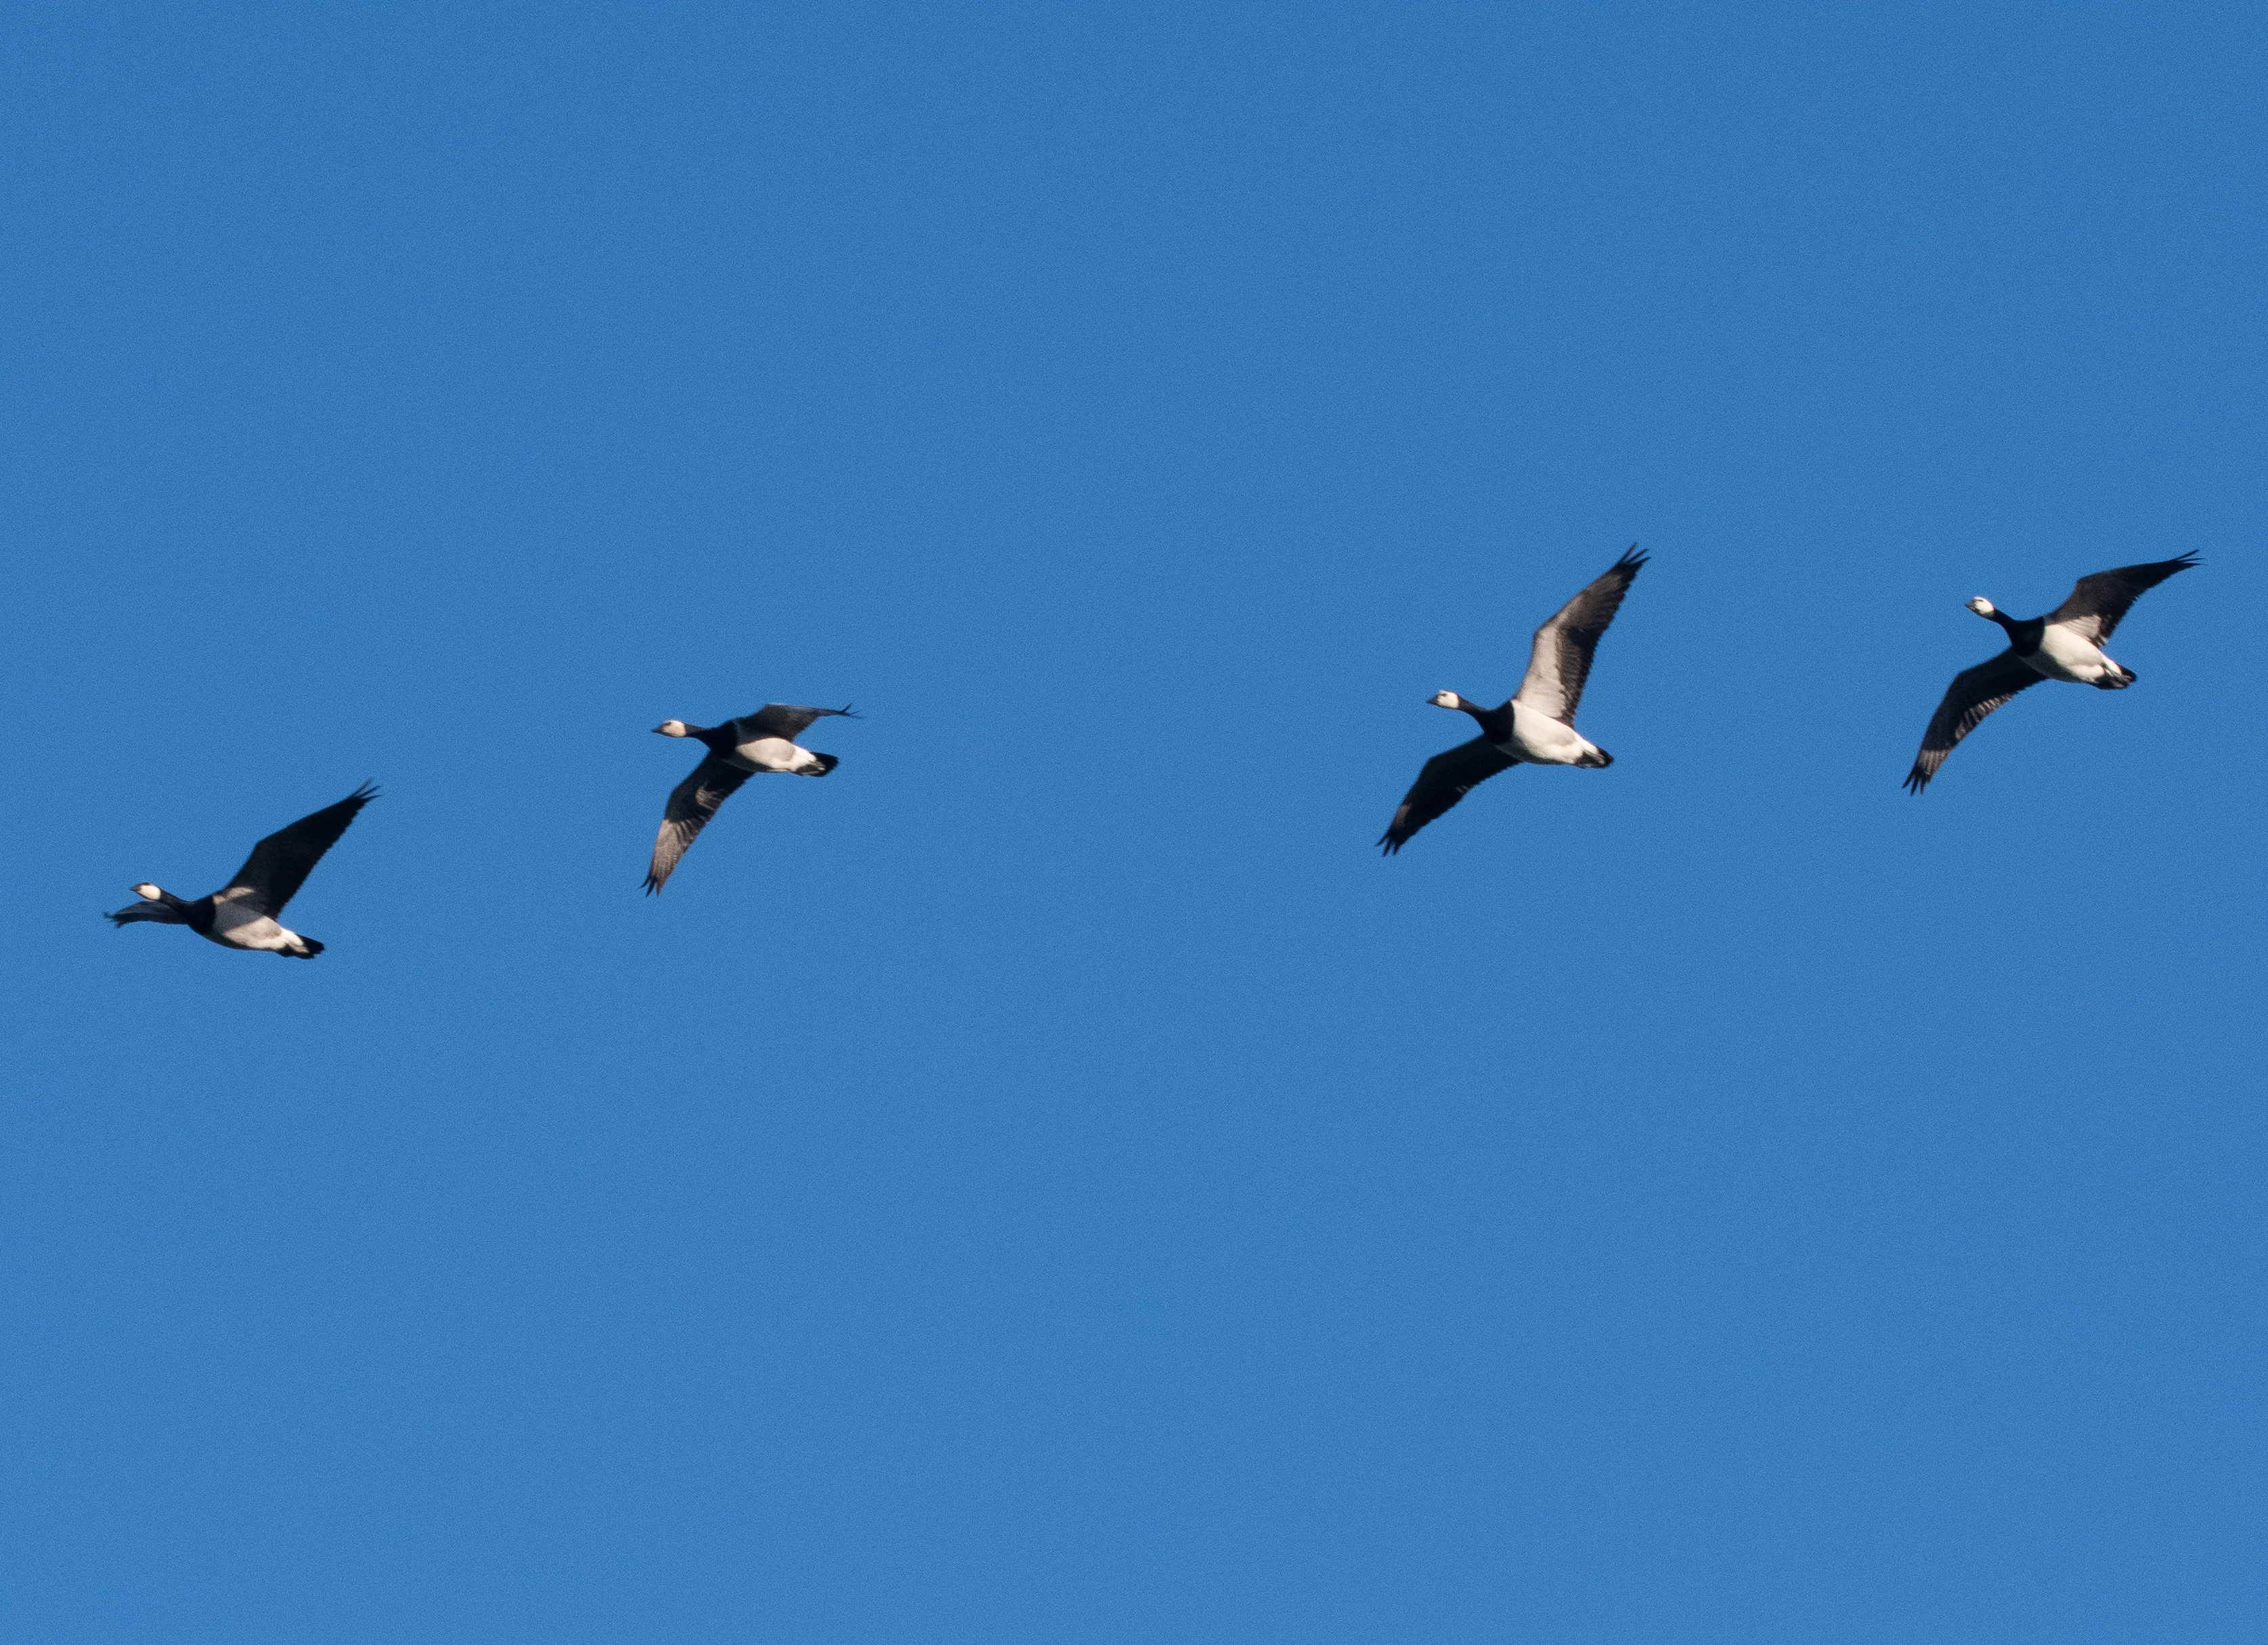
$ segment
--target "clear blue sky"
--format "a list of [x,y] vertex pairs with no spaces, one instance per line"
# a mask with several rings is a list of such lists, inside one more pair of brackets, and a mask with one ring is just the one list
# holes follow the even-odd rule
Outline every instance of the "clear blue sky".
[[[0,1152],[0,1633],[76,1641],[1256,1642],[2253,1641],[2268,1627],[2261,738],[2267,21],[2239,5],[926,6],[34,6],[0,25],[9,716],[6,1127]],[[1535,623],[1634,540],[1655,556],[1601,650],[1581,725],[1618,763],[1499,777],[1389,863],[1371,846],[1422,759],[1467,733],[1426,694],[1508,693]],[[1985,724],[1918,801],[1898,785],[1948,679],[2000,643],[1962,599],[2044,611],[2085,571],[2196,549],[2205,566],[2146,595],[2115,642],[2134,691],[2036,690]],[[137,878],[209,892],[255,838],[373,778],[385,788],[291,909],[330,952],[304,966],[100,921]],[[744,788],[657,900],[637,891],[663,799],[692,756],[647,729],[774,700],[861,707],[808,737],[840,770]]]

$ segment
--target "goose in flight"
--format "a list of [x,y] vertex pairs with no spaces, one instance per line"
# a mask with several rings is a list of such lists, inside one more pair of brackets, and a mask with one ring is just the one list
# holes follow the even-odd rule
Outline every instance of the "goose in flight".
[[700,740],[710,753],[671,793],[655,843],[644,889],[649,895],[659,892],[687,848],[719,807],[751,775],[772,772],[824,777],[839,763],[837,757],[801,748],[793,739],[815,721],[829,716],[853,716],[850,706],[837,709],[773,703],[716,728],[703,728],[671,718],[653,729],[660,735]]
[[311,958],[323,951],[325,944],[282,927],[276,918],[317,863],[378,791],[367,782],[342,801],[305,817],[259,841],[244,864],[224,889],[195,900],[184,900],[146,882],[130,887],[143,900],[107,916],[118,927],[138,921],[186,925],[209,940],[231,948]]
[[1596,645],[1617,612],[1629,587],[1648,559],[1633,547],[1535,631],[1528,665],[1516,694],[1496,709],[1485,709],[1447,689],[1427,700],[1433,705],[1469,714],[1480,726],[1480,735],[1426,761],[1379,842],[1387,856],[1397,853],[1418,830],[1455,804],[1477,783],[1521,762],[1600,767],[1612,764],[1612,756],[1576,733],[1572,724]]
[[2106,690],[2124,689],[2139,678],[2100,649],[2142,591],[2199,562],[2194,552],[2171,560],[2119,568],[2081,577],[2066,600],[2047,615],[2025,621],[2013,620],[1982,596],[1965,602],[1968,609],[1999,624],[2009,637],[2010,647],[1992,658],[1956,675],[1933,717],[1904,787],[1918,796],[1955,747],[1989,715],[2023,690],[2046,679],[2089,685]]

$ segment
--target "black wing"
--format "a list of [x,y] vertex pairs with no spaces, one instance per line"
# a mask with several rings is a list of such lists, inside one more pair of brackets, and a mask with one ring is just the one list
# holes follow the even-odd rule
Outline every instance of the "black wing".
[[1955,746],[1988,716],[2019,693],[2044,678],[2023,662],[2012,649],[1956,675],[1927,727],[1919,752],[1904,786],[1915,794],[1921,793]]
[[751,774],[711,753],[670,795],[663,821],[658,832],[644,887],[647,894],[658,894],[688,848],[725,799],[737,790]]
[[141,900],[119,912],[104,914],[114,926],[122,928],[126,922],[153,922],[167,923],[183,923],[181,917],[166,904],[154,900]]
[[1615,617],[1635,576],[1648,559],[1633,546],[1611,568],[1583,589],[1535,633],[1529,663],[1515,697],[1528,707],[1572,726],[1597,643]]
[[2079,580],[2070,596],[2045,620],[2051,623],[2073,627],[2097,647],[2106,642],[2124,616],[2141,593],[2174,575],[2200,563],[2193,552],[2169,561],[2132,565],[2091,575]]
[[750,734],[777,736],[792,741],[819,718],[832,716],[855,716],[850,705],[839,709],[770,703],[755,713],[740,717],[733,723]]
[[1520,762],[1503,753],[1484,738],[1477,738],[1430,759],[1396,811],[1388,830],[1378,841],[1386,855],[1395,855],[1416,833],[1454,805],[1476,784]]
[[344,800],[311,814],[261,840],[218,898],[222,900],[238,902],[271,918],[281,913],[314,867],[378,791],[367,782]]

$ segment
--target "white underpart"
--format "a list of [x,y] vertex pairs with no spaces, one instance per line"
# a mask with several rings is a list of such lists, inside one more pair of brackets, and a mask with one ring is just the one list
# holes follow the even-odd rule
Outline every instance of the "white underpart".
[[751,769],[758,771],[799,773],[821,769],[822,764],[814,755],[787,739],[767,736],[740,744],[733,750],[734,757]]
[[2039,646],[2024,661],[2037,672],[2049,679],[2092,685],[2106,679],[2124,679],[2124,669],[2072,627],[2051,623],[2045,628]]
[[239,901],[225,898],[217,903],[210,938],[230,947],[262,951],[300,951],[306,947],[299,935],[281,926],[273,917],[260,914]]
[[1568,725],[1514,700],[1512,704],[1512,728],[1509,738],[1497,746],[1513,758],[1533,763],[1573,765],[1602,753]]

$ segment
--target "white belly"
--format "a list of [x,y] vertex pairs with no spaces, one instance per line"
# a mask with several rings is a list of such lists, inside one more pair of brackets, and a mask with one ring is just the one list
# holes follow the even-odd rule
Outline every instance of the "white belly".
[[300,947],[300,938],[269,916],[255,913],[239,905],[225,901],[216,906],[211,939],[228,946],[252,951],[274,951]]
[[2045,678],[2075,683],[2092,684],[2103,678],[2118,674],[2122,671],[2099,648],[2066,627],[2051,624],[2044,629],[2039,647],[2023,661]]
[[1501,751],[1521,760],[1535,763],[1572,765],[1600,752],[1571,727],[1515,701],[1512,703],[1513,719],[1512,733],[1507,741],[1498,745]]
[[811,753],[787,739],[776,737],[763,737],[737,745],[733,750],[735,757],[754,770],[766,772],[797,772],[815,767],[820,764]]

